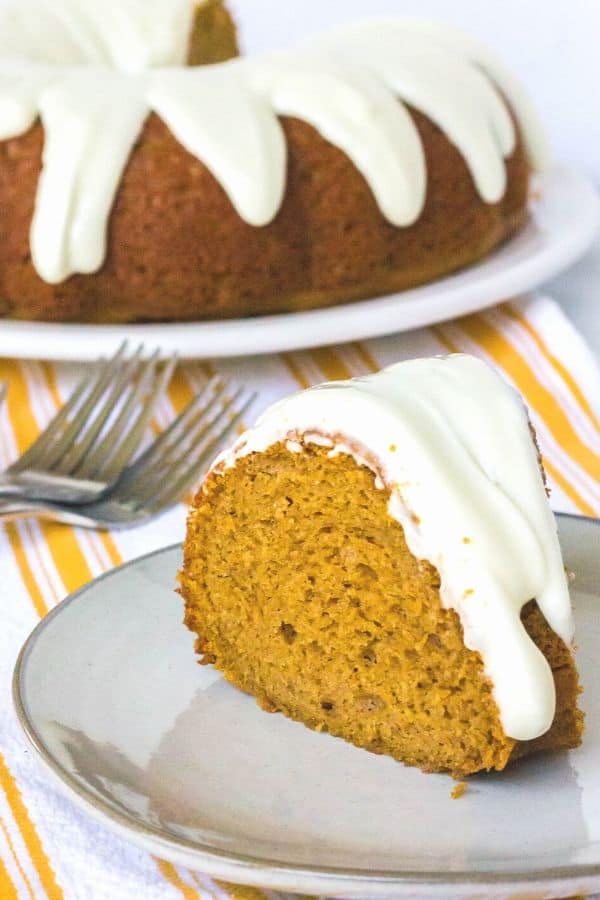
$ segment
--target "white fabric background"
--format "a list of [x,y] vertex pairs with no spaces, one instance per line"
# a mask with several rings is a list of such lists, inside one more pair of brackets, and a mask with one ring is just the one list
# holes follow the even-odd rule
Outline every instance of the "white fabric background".
[[244,51],[251,52],[290,45],[303,36],[341,22],[377,14],[404,14],[439,18],[469,30],[493,46],[524,80],[542,113],[550,134],[556,157],[577,165],[600,182],[600,0],[444,0],[307,0],[287,2],[280,0],[228,0],[237,17]]

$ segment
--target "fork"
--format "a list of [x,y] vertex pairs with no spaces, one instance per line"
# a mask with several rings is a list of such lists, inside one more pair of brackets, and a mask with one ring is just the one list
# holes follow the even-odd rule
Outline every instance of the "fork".
[[237,386],[231,393],[231,385],[217,376],[207,383],[201,392],[137,460],[127,467],[109,493],[95,502],[70,507],[56,503],[27,501],[11,502],[0,502],[0,522],[29,517],[42,517],[66,524],[95,529],[121,529],[133,526],[158,514],[177,503],[198,480],[206,463],[210,461],[227,435],[239,422],[257,395]]
[[[157,403],[169,382],[176,364],[176,356],[171,357],[161,371],[157,372],[159,351],[155,351],[146,361],[142,360],[143,346],[139,347],[130,358],[126,357],[127,345],[125,341],[111,359],[104,361],[100,368],[84,377],[68,399],[37,439],[0,477],[0,496],[73,504],[90,503],[100,498],[116,481],[138,449]],[[0,403],[7,388],[0,388]]]

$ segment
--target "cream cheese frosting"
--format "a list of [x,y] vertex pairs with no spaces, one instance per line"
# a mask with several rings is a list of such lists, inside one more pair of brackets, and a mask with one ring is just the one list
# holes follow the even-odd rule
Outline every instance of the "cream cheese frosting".
[[44,157],[31,232],[32,261],[41,278],[55,284],[75,273],[95,272],[104,262],[109,215],[127,161],[148,113],[157,112],[182,145],[210,169],[242,219],[256,228],[270,223],[280,208],[286,187],[286,142],[278,116],[295,116],[309,123],[350,158],[366,180],[385,218],[396,227],[411,226],[423,211],[427,187],[426,162],[421,141],[407,104],[423,112],[444,131],[463,155],[483,202],[500,201],[506,188],[505,160],[515,148],[516,132],[506,101],[515,110],[533,168],[542,168],[546,158],[545,140],[538,119],[521,85],[482,44],[445,25],[405,18],[371,20],[315,38],[294,50],[188,69],[183,66],[195,2],[186,0],[54,0],[20,0],[0,9],[0,140],[22,135],[40,116],[45,132]]
[[268,409],[253,427],[215,461],[212,470],[219,474],[248,454],[262,451],[279,442],[286,442],[290,452],[301,452],[303,443],[330,447],[330,454],[349,454],[376,474],[376,486],[390,490],[388,512],[402,525],[409,550],[418,558],[430,561],[440,573],[442,603],[459,614],[466,646],[479,653],[491,683],[505,733],[516,740],[530,740],[548,731],[555,715],[555,687],[550,667],[527,633],[519,616],[524,605],[534,597],[549,626],[570,646],[575,628],[554,518],[548,502],[526,409],[520,397],[493,369],[474,357],[458,354],[443,358],[419,359],[394,365],[378,374],[320,385],[288,397]]
[[103,66],[126,72],[140,72],[156,66],[185,66],[193,12],[204,0],[106,0],[100,4],[97,0],[16,0],[0,7],[0,58],[18,57],[39,63],[60,66]]

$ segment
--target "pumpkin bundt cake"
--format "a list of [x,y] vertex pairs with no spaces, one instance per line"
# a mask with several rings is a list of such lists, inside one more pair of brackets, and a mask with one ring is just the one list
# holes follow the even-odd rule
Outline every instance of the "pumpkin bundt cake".
[[289,51],[236,60],[235,27],[218,0],[36,0],[14,0],[0,14],[0,315],[19,319],[94,322],[115,322],[222,318],[314,308],[402,289],[436,278],[482,258],[525,224],[530,171],[543,165],[546,146],[535,114],[520,85],[483,45],[449,27],[411,19],[375,20],[341,28]]
[[309,726],[424,769],[466,775],[483,770],[502,770],[513,759],[537,751],[571,748],[580,744],[583,716],[577,708],[578,680],[572,652],[573,618],[557,535],[525,406],[518,395],[487,365],[467,355],[404,362],[375,375],[310,388],[275,405],[214,463],[190,510],[180,582],[187,626],[196,633],[201,662],[214,664],[232,684],[255,696],[262,709],[280,712]]

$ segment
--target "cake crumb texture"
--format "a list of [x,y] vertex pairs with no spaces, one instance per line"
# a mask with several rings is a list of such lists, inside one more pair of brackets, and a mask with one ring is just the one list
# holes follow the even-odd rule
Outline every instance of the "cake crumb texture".
[[195,10],[188,48],[188,65],[216,64],[237,56],[239,52],[237,37],[237,30],[232,16],[221,0],[206,0],[198,3]]
[[570,748],[579,745],[583,718],[577,707],[578,679],[571,652],[547,624],[533,600],[521,613],[526,630],[552,666],[558,706],[551,729],[535,741],[517,742],[504,734],[495,701],[479,655],[465,647],[458,614],[441,606],[439,573],[426,561],[418,561],[408,550],[401,525],[387,514],[388,491],[376,489],[374,473],[344,454],[329,458],[325,449],[306,444],[298,454],[277,443],[265,452],[248,455],[222,474],[210,473],[190,509],[181,582],[186,624],[197,635],[196,649],[204,662],[213,663],[233,685],[255,696],[262,709],[281,712],[315,730],[336,735],[370,751],[385,754],[428,771],[446,771],[460,777],[484,770],[502,770],[513,759],[535,751]]
[[467,790],[468,785],[466,781],[461,781],[456,784],[451,793],[451,799],[459,799],[464,795]]

